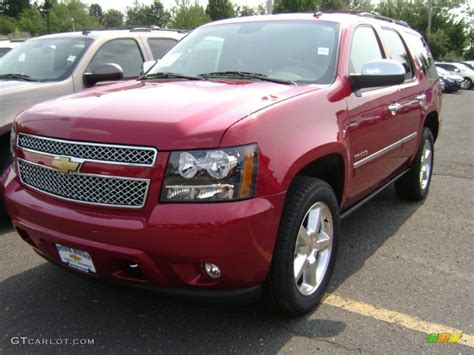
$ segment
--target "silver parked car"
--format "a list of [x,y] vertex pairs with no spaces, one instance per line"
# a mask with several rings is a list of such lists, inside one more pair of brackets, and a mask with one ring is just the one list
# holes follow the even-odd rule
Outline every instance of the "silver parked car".
[[0,125],[0,168],[2,173],[9,162],[8,146],[10,126],[17,113],[37,103],[60,96],[73,93],[102,82],[137,78],[141,73],[143,63],[159,59],[183,37],[188,33],[184,31],[149,28],[137,28],[129,30],[89,31],[48,35],[28,40],[10,51],[0,59],[0,104],[1,108]]
[[444,69],[453,74],[461,75],[465,80],[465,84],[464,89],[470,89],[474,87],[474,70],[473,70],[465,64],[452,62],[436,62],[436,66]]

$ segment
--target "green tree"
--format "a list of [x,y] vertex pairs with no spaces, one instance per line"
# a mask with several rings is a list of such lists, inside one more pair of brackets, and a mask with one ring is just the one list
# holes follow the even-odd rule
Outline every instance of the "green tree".
[[239,7],[241,6],[236,6],[233,12],[239,16],[253,16],[258,14],[257,9],[258,8],[255,8],[244,5],[245,6]]
[[21,12],[30,7],[30,3],[29,0],[2,0],[0,3],[0,13],[4,14],[4,15],[17,18],[20,16]]
[[17,28],[17,23],[15,19],[9,16],[4,15],[0,15],[0,34],[7,35],[14,32]]
[[89,6],[89,14],[97,19],[99,23],[104,24],[104,13],[100,5],[95,3]]
[[78,0],[66,0],[64,1],[53,5],[50,11],[50,28],[51,32],[65,32],[72,31],[74,26],[77,30],[90,29],[99,29],[101,26],[97,19],[89,14],[87,7],[87,5]]
[[161,27],[166,27],[170,20],[170,13],[166,11],[162,3],[158,0],[154,0],[151,5],[144,5],[135,0],[132,7],[127,7],[126,13],[127,17],[127,25],[137,26],[138,25],[153,25]]
[[107,28],[115,28],[123,26],[124,22],[124,16],[122,12],[118,10],[112,9],[110,9],[105,13],[104,18],[104,26]]
[[171,27],[179,29],[193,29],[201,25],[211,21],[210,17],[206,13],[205,9],[196,1],[192,4],[190,0],[176,0],[176,4],[172,11],[172,22]]
[[235,16],[234,7],[231,1],[227,0],[209,0],[207,5],[206,12],[213,22],[214,21],[229,18]]
[[457,8],[465,2],[465,0],[433,0],[431,35],[427,35],[428,19],[428,9],[424,0],[394,0],[392,1],[380,2],[376,10],[383,15],[405,21],[412,27],[423,35],[426,39],[432,51],[435,58],[442,59],[447,53],[451,53],[451,56],[456,55],[461,56],[468,43],[467,30],[467,24],[465,20],[454,15],[451,10]]
[[19,21],[19,27],[22,31],[30,33],[30,35],[34,36],[41,35],[46,33],[46,20],[41,12],[41,8],[35,4],[31,7],[23,11],[20,16]]
[[301,12],[316,11],[321,4],[321,0],[276,0],[273,7],[273,13],[284,13]]

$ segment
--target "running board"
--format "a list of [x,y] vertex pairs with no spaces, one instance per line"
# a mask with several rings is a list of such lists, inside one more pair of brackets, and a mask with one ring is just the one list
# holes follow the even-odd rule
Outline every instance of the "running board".
[[409,171],[409,169],[406,169],[383,185],[354,205],[347,209],[340,215],[340,219],[342,220],[346,218],[350,215],[368,202],[377,195],[399,179]]

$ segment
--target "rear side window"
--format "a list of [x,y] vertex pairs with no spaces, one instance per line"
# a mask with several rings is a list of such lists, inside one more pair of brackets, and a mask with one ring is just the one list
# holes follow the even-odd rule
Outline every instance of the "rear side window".
[[120,65],[123,70],[123,74],[124,78],[139,77],[141,68],[143,61],[143,57],[136,41],[132,39],[115,39],[117,40],[112,40],[104,44],[97,52],[91,61],[86,71],[92,71],[96,66],[108,63],[114,63]]
[[427,45],[423,39],[418,35],[411,33],[406,33],[405,39],[406,38],[409,49],[413,56],[418,62],[422,69],[425,75],[429,78],[436,78],[438,77],[435,64],[431,53]]
[[153,58],[156,60],[160,59],[178,42],[172,39],[154,38],[148,38],[148,43],[152,52]]
[[394,60],[399,62],[405,69],[406,73],[405,78],[409,79],[413,78],[414,74],[412,66],[409,58],[407,52],[406,48],[399,34],[395,31],[391,29],[382,28],[382,36],[385,43],[388,49],[390,54],[390,58]]
[[373,60],[382,59],[383,57],[379,42],[373,28],[368,26],[357,27],[353,37],[350,58],[350,74],[360,74],[363,66]]

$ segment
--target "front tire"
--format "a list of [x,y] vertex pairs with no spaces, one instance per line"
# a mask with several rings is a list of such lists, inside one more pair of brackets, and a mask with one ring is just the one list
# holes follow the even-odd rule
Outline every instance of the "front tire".
[[323,180],[307,177],[299,177],[290,189],[281,220],[270,271],[264,286],[264,300],[275,312],[290,316],[300,316],[312,311],[319,303],[329,282],[335,263],[339,230],[339,216],[337,199],[331,187]]
[[472,88],[473,86],[472,80],[469,78],[465,78],[465,89],[468,90]]
[[433,168],[434,156],[434,142],[433,135],[430,129],[424,128],[423,134],[420,143],[417,154],[410,167],[410,171],[395,183],[395,189],[398,196],[407,200],[417,201],[422,200],[427,196],[430,186]]

